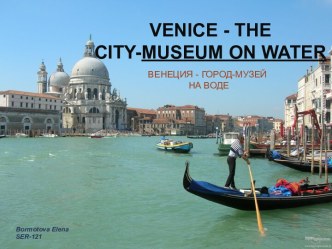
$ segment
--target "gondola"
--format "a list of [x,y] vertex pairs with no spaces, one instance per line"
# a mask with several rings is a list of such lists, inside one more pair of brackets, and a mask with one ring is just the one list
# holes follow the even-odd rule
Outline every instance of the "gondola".
[[[310,161],[306,161],[296,158],[298,157],[287,156],[274,150],[269,152],[269,160],[290,168],[304,172],[311,172],[311,163]],[[320,162],[314,161],[314,165],[313,170],[314,173],[319,173],[319,163]],[[328,173],[332,173],[332,169],[331,165],[328,165]],[[322,169],[322,173],[325,173],[325,166],[323,161]],[[308,158],[310,158],[309,155]]]
[[[203,181],[196,181],[190,176],[189,169],[189,163],[186,161],[186,167],[183,179],[183,187],[189,192],[200,197],[216,203],[237,209],[249,211],[254,211],[255,209],[254,197],[250,193],[250,189],[245,189],[235,190],[219,186]],[[294,208],[309,205],[332,202],[332,192],[330,184],[325,184],[311,185],[305,184],[301,189],[300,195],[288,196],[272,196],[268,194],[262,193],[263,188],[256,188],[255,191],[257,197],[258,205],[260,210],[266,210],[281,209]]]
[[[286,166],[290,168],[304,172],[311,172],[311,162],[298,160],[294,159],[275,159],[271,160],[279,164]],[[315,162],[313,167],[314,173],[319,173],[319,167],[318,163]],[[332,173],[332,167],[328,166],[327,171],[328,169],[328,173]],[[322,165],[322,172],[325,173],[325,165]]]

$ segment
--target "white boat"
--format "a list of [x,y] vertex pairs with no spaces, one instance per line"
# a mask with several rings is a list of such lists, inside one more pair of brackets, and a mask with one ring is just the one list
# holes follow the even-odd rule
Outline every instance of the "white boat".
[[54,134],[43,134],[41,135],[42,137],[51,138],[58,137],[58,135]]
[[238,138],[239,134],[238,132],[225,132],[227,133],[223,133],[221,140],[222,138],[222,140],[218,147],[219,153],[222,156],[227,156],[229,153],[230,149],[230,145]]
[[118,133],[107,133],[104,138],[113,138],[118,136]]
[[98,134],[94,133],[90,135],[90,138],[104,138],[105,136],[101,134]]
[[18,138],[28,137],[28,135],[24,133],[17,133],[14,135]]

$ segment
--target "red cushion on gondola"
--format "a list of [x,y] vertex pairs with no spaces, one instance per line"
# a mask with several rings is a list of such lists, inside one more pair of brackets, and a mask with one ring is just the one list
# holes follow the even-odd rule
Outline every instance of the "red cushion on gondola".
[[281,178],[279,180],[278,178],[276,185],[275,185],[276,187],[283,186],[291,191],[293,195],[295,195],[299,194],[300,188],[300,184],[296,182],[289,182],[285,179]]

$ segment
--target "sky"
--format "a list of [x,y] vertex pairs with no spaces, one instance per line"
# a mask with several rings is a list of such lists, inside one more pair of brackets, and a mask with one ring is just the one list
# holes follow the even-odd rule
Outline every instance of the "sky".
[[[0,91],[13,90],[37,92],[37,72],[42,61],[45,63],[49,76],[56,71],[58,61],[61,57],[66,72],[70,75],[75,63],[83,57],[84,47],[90,36],[96,45],[118,45],[137,46],[137,52],[144,45],[180,46],[189,45],[222,45],[224,58],[232,46],[255,46],[257,59],[262,56],[258,49],[263,45],[324,45],[326,56],[331,49],[330,19],[332,7],[332,0],[302,0],[254,1],[229,0],[181,1],[177,0],[157,1],[115,1],[111,0],[81,1],[38,1],[13,1],[2,2],[0,19],[1,31],[0,47],[1,51],[0,62]],[[134,55],[130,60],[123,50],[120,58],[106,58],[102,60],[108,69],[112,88],[116,88],[123,98],[127,99],[128,107],[156,109],[167,104],[180,105],[196,105],[205,109],[207,114],[256,115],[284,118],[284,101],[286,97],[297,92],[297,82],[311,66],[317,67],[318,63],[314,61],[278,62],[260,61],[223,61],[213,62],[207,61],[173,62],[142,62],[142,57]],[[217,37],[177,36],[154,36],[150,26],[150,22],[156,26],[160,23],[204,23],[217,23]],[[261,71],[266,71],[266,78],[252,78],[246,77],[229,79],[221,78],[202,78],[203,71]],[[236,23],[269,23],[268,37],[239,35]],[[177,79],[171,78],[148,78],[148,71],[194,71],[193,77]],[[228,90],[204,89],[203,84],[205,82],[228,82]],[[200,83],[201,88],[190,87],[191,82]],[[223,33],[225,29],[230,30],[229,34]]]

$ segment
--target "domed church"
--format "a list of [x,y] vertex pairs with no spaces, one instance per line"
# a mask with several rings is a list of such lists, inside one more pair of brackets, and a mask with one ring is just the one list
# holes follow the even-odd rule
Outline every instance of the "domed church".
[[64,89],[63,128],[71,128],[80,132],[86,132],[88,133],[95,132],[102,129],[111,130],[122,130],[126,128],[126,122],[127,118],[126,107],[127,106],[126,99],[122,99],[114,88],[112,92],[112,86],[109,77],[109,73],[106,67],[102,61],[95,57],[94,51],[95,47],[93,42],[90,36],[90,39],[86,44],[83,58],[76,63],[73,68],[68,85]]
[[[127,128],[126,119],[127,121],[127,104],[126,99],[122,99],[116,89],[112,89],[112,85],[109,78],[109,73],[106,67],[102,61],[95,57],[94,49],[95,49],[94,43],[90,37],[85,46],[84,56],[73,67],[70,78],[64,71],[61,59],[58,64],[57,71],[50,76],[48,83],[48,89],[47,93],[58,96],[63,100],[62,127],[66,130],[70,130],[81,133],[92,133],[103,129],[110,130],[123,130]],[[46,85],[45,79],[47,75],[44,63],[41,64],[38,76],[38,87],[39,91],[45,91]]]

